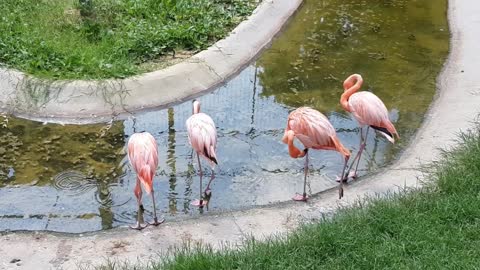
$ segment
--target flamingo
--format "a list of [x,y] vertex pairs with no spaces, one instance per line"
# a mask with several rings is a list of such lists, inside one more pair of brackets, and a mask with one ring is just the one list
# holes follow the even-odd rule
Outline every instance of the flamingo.
[[[205,204],[208,208],[208,199],[211,193],[210,188],[210,184],[215,177],[214,172],[215,165],[218,165],[216,153],[217,134],[215,124],[211,117],[204,113],[200,113],[200,102],[196,100],[192,100],[193,110],[193,114],[186,121],[189,141],[192,147],[197,154],[197,159],[199,167],[200,185],[200,196],[199,200],[196,200],[191,204],[202,209]],[[200,155],[210,163],[212,170],[212,174],[204,193],[207,199],[205,203],[202,196],[202,180],[203,174],[200,159]]]
[[[130,138],[128,142],[128,158],[137,176],[136,181],[136,185],[134,191],[138,204],[138,209],[137,222],[135,226],[131,226],[132,229],[140,230],[148,226],[148,224],[156,226],[164,222],[163,218],[160,222],[157,218],[156,207],[153,186],[152,184],[156,169],[158,165],[158,149],[157,144],[153,136],[147,132],[140,133],[134,133]],[[154,215],[154,220],[152,223],[144,224],[143,214],[144,210],[142,202],[142,190],[140,184],[141,182],[146,192],[151,195],[153,203]]]
[[[344,157],[344,164],[341,177],[343,177],[350,155],[350,151],[342,145],[336,134],[334,127],[324,115],[318,111],[308,107],[300,107],[289,114],[285,131],[282,141],[288,145],[289,154],[293,158],[305,157],[304,178],[304,185],[303,194],[297,194],[292,200],[299,201],[307,201],[308,198],[306,194],[306,183],[308,171],[308,152],[309,148],[320,150],[332,150],[337,151]],[[302,151],[297,148],[294,144],[294,138],[296,138],[304,145],[305,149]],[[343,198],[343,181],[340,181],[339,188],[339,198]]]
[[[343,82],[344,92],[341,96],[340,102],[342,107],[348,112],[351,112],[360,125],[360,147],[347,172],[347,177],[357,178],[357,171],[362,153],[365,148],[369,129],[370,127],[377,131],[393,144],[395,142],[394,135],[399,139],[399,136],[393,124],[389,119],[387,108],[381,100],[373,93],[365,91],[357,92],[361,87],[363,83],[362,75],[356,74],[352,74]],[[357,162],[353,174],[349,174],[356,160]],[[367,127],[364,138],[363,134],[363,128],[366,124]],[[348,179],[342,179],[342,181],[346,181]]]

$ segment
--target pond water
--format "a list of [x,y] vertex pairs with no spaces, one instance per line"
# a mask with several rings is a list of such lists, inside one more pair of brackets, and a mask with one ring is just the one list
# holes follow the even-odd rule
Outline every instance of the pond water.
[[[399,143],[392,145],[380,136],[369,138],[366,151],[360,163],[360,175],[368,174],[393,161],[418,128],[435,92],[435,80],[447,55],[449,34],[446,17],[446,1],[384,0],[373,1],[347,0],[307,0],[282,34],[260,58],[224,86],[199,98],[202,104],[202,111],[212,116],[218,128],[218,152],[219,164],[212,187],[213,195],[208,212],[238,209],[288,200],[303,187],[303,159],[294,160],[289,157],[287,148],[281,141],[288,113],[298,106],[310,106],[324,112],[336,128],[340,139],[354,153],[358,148],[359,130],[356,123],[339,105],[343,81],[350,73],[361,73],[365,81],[363,89],[371,91],[383,99],[401,136]],[[135,175],[126,159],[125,145],[132,132],[147,131],[156,136],[159,146],[159,165],[154,183],[159,211],[168,220],[202,214],[189,203],[198,197],[199,181],[195,156],[188,143],[185,121],[191,114],[191,101],[167,109],[135,115],[126,120],[94,125],[65,125],[37,123],[5,116],[0,118],[0,230],[46,230],[66,232],[82,232],[108,229],[133,223],[136,217],[136,203],[133,193]],[[340,154],[330,151],[312,151],[308,192],[316,193],[336,186],[335,178],[342,167]],[[150,220],[151,198],[144,196],[144,203],[147,210],[146,218]]]

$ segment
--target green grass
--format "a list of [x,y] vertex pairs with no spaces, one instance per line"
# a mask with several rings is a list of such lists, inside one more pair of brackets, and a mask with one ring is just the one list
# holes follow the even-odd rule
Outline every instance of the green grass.
[[227,35],[229,31],[250,14],[256,6],[256,1],[252,0],[1,0],[0,5],[0,63],[43,78],[64,79],[88,79],[121,78],[147,71],[144,64],[176,51],[196,52],[205,48]]
[[[215,251],[206,246],[179,249],[168,259],[152,264],[148,269],[316,269],[479,269],[480,263],[480,128],[473,132],[463,134],[457,148],[444,154],[442,161],[434,164],[429,172],[430,181],[421,190],[407,191],[381,199],[370,199],[367,204],[360,204],[352,208],[340,210],[334,217],[315,224],[307,225],[286,237],[278,237],[265,242],[249,241],[243,248]],[[133,269],[132,265],[111,263],[99,269]]]

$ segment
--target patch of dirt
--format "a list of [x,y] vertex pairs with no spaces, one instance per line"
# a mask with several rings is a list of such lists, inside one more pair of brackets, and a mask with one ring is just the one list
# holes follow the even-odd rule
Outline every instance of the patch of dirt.
[[120,253],[127,252],[127,251],[126,247],[130,245],[131,244],[127,241],[121,240],[119,241],[115,241],[114,240],[113,245],[110,250],[110,253],[112,256],[117,254]]
[[165,55],[154,60],[143,63],[139,66],[143,73],[144,72],[151,72],[157,70],[163,69],[168,67],[179,63],[191,57],[197,53],[197,51],[190,51],[178,50],[180,51],[175,51],[175,53]]

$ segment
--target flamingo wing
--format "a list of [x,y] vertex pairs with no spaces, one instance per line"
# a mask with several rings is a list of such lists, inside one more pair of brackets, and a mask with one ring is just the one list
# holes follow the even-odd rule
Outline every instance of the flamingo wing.
[[286,142],[287,131],[291,130],[294,131],[295,137],[307,148],[330,150],[334,150],[339,152],[345,156],[350,156],[350,151],[344,147],[338,139],[336,132],[333,126],[329,121],[327,117],[318,111],[308,107],[301,107],[289,114],[287,125],[283,141]]
[[291,129],[295,132],[295,136],[306,146],[304,147],[313,148],[319,146],[325,146],[331,144],[331,137],[336,135],[335,129],[333,127],[326,116],[315,110],[307,107],[301,107],[290,114],[288,122],[287,129]]
[[204,113],[196,113],[187,119],[186,123],[188,134],[189,141],[195,151],[209,160],[214,163],[217,164],[216,152],[217,136],[216,128],[214,122],[211,117]]
[[363,91],[353,94],[349,99],[349,103],[352,113],[357,120],[361,125],[368,125],[375,129],[379,131],[388,139],[394,143],[393,137],[394,133],[398,138],[398,134],[395,128],[389,119],[388,112],[387,108],[381,100],[374,94],[370,92]]

